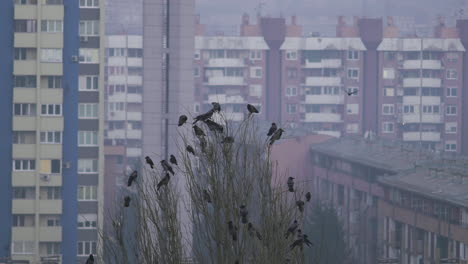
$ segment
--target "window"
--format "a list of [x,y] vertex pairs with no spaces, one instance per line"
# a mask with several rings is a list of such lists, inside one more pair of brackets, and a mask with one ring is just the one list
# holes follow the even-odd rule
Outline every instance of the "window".
[[446,108],[446,115],[456,115],[457,113],[457,106],[455,105],[447,105]]
[[36,114],[36,104],[23,103],[15,103],[14,106],[14,115],[17,116],[35,116]]
[[47,88],[62,88],[62,76],[47,76]]
[[295,87],[287,87],[286,90],[286,96],[297,96],[297,88]]
[[261,60],[262,58],[262,51],[260,50],[251,50],[250,53],[250,59],[253,60]]
[[78,201],[96,201],[97,199],[97,186],[91,185],[87,186],[78,186]]
[[349,70],[348,68],[347,74],[348,78],[353,79],[359,79],[359,69],[350,68]]
[[447,62],[453,63],[457,62],[458,58],[458,54],[454,52],[450,52],[446,53]]
[[357,91],[360,90],[356,87],[348,87],[347,89],[347,93],[351,93],[350,97],[351,96],[357,96],[359,92]]
[[47,0],[45,1],[46,5],[63,5],[63,0]]
[[323,87],[323,94],[328,95],[338,95],[339,93],[339,87],[334,87],[327,86]]
[[98,144],[98,132],[96,131],[78,131],[78,146],[97,146]]
[[12,254],[33,254],[35,250],[35,241],[13,241],[12,244]]
[[404,108],[403,106],[404,113],[413,113],[415,112],[414,105],[404,105]]
[[35,88],[37,87],[36,82],[36,76],[30,75],[15,75],[14,78],[14,84],[16,88]]
[[59,33],[63,32],[63,21],[61,20],[42,20],[41,23],[41,30],[42,32],[55,33]]
[[201,54],[200,49],[199,51],[198,49],[194,51],[194,58],[195,60],[199,60],[201,58]]
[[97,227],[97,214],[79,214],[78,217],[78,229],[96,229]]
[[80,103],[79,106],[79,112],[78,110],[79,118],[82,119],[93,119],[98,118],[98,104],[92,103]]
[[262,76],[262,68],[260,67],[252,67],[251,66],[250,71],[251,78],[261,78]]
[[297,78],[297,69],[295,68],[287,68],[286,70],[288,79],[293,79]]
[[422,110],[423,108],[423,113],[432,114],[430,113],[438,114],[440,112],[440,108],[439,105],[423,105]]
[[13,160],[13,170],[16,171],[34,171],[35,169],[35,160],[22,160],[17,159]]
[[80,48],[79,51],[79,61],[82,63],[99,63],[99,49],[92,49]]
[[78,250],[77,255],[80,256],[90,256],[88,255],[93,254],[95,255],[97,251],[96,248],[96,241],[78,241]]
[[13,199],[35,199],[35,187],[13,187]]
[[315,105],[306,104],[305,107],[306,113],[320,113],[320,105],[313,104]]
[[445,151],[447,151],[452,152],[457,151],[457,146],[456,141],[446,141],[445,144]]
[[447,91],[446,96],[449,97],[456,97],[457,95],[457,88],[455,87],[449,87],[451,88],[447,88],[446,91]]
[[286,60],[297,60],[297,51],[288,50],[287,52],[286,50]]
[[99,36],[99,30],[100,24],[98,20],[81,20],[79,24],[79,35],[82,36]]
[[99,0],[80,0],[79,3],[79,7],[82,8],[99,8]]
[[57,226],[61,226],[61,216],[59,215],[41,215],[41,225],[51,227]]
[[56,173],[56,174],[61,172],[61,160],[57,159],[53,159],[55,160],[41,160],[40,163],[40,173],[43,174],[47,174]]
[[446,79],[456,80],[458,78],[458,74],[456,69],[447,69],[446,74]]
[[261,97],[262,93],[262,86],[257,84],[253,84],[249,86],[249,95],[253,97]]
[[47,254],[48,255],[56,255],[61,254],[61,243],[57,242],[43,242],[46,248]]
[[385,115],[390,115],[394,114],[394,105],[392,104],[383,104],[382,107],[382,114]]
[[403,92],[404,95],[407,96],[416,96],[417,94],[417,89],[415,88],[405,88]]
[[17,60],[26,60],[27,55],[26,48],[15,48],[14,51],[14,59]]
[[13,144],[35,144],[36,142],[36,132],[34,131],[13,131]]
[[287,104],[286,107],[287,112],[291,114],[292,113],[296,113],[297,111],[297,105],[295,104]]
[[13,215],[13,224],[11,224],[15,227],[24,227],[25,225],[25,221],[26,215]]
[[134,48],[129,48],[127,49],[128,53],[128,57],[135,58],[141,58],[143,54],[143,50],[142,49]]
[[60,144],[62,141],[62,132],[60,131],[41,131],[40,134],[40,143],[43,144]]
[[37,20],[14,20],[14,32],[30,33],[34,33],[37,32]]
[[40,199],[43,200],[60,200],[62,196],[61,195],[61,187],[41,187],[40,190]]
[[52,116],[59,116],[61,115],[61,111],[62,105],[60,104],[42,104],[41,107],[41,115]]
[[384,51],[384,56],[385,60],[390,61],[394,61],[396,57],[396,52],[386,51]]
[[122,102],[111,103],[113,102],[109,103],[108,104],[109,111],[125,111],[125,104]]
[[395,77],[395,70],[392,68],[383,68],[383,79],[394,79]]
[[351,123],[346,125],[346,132],[349,133],[358,133],[359,125],[358,123]]
[[382,125],[382,132],[385,133],[393,133],[393,128],[394,124],[391,122],[383,122]]
[[384,87],[384,96],[386,96],[391,97],[395,95],[394,90],[394,88],[390,87]]
[[441,96],[441,89],[439,88],[435,88],[423,87],[422,90],[422,96]]
[[200,75],[199,71],[200,73],[200,71],[199,67],[194,67],[194,75],[195,77],[199,77]]
[[99,172],[98,171],[98,161],[95,159],[79,159],[78,162],[78,173],[83,174],[87,174],[91,173],[91,174]]
[[41,49],[41,62],[62,62],[62,49],[57,49],[53,48],[55,49]]
[[14,3],[14,4],[19,5],[35,5],[37,4],[37,0],[15,0]]
[[226,68],[225,72],[225,76],[231,76],[242,77],[244,74],[244,72],[242,68]]
[[355,50],[349,50],[347,54],[348,54],[347,59],[350,60],[358,60],[359,58],[359,51]]
[[359,112],[359,104],[347,104],[346,107],[347,114],[358,114]]
[[79,79],[79,90],[82,91],[97,91],[99,86],[99,76],[80,76]]
[[445,132],[451,134],[457,133],[457,123],[455,122],[447,122],[445,125]]

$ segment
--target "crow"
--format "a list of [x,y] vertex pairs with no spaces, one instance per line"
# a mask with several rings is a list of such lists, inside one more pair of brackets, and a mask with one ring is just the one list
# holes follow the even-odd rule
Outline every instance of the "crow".
[[285,234],[285,238],[287,239],[288,238],[290,234],[294,234],[297,228],[298,228],[298,224],[297,220],[293,220],[295,221],[290,225]]
[[308,240],[307,235],[303,234],[305,235],[302,235],[296,240],[291,244],[290,249],[292,250],[297,246],[299,246],[302,252],[304,242],[308,247],[313,246],[313,243]]
[[256,108],[256,107],[250,104],[247,104],[247,108],[249,112],[249,116],[255,113],[259,113],[259,112]]
[[251,237],[255,236],[258,238],[256,239],[262,240],[262,236],[260,232],[253,227],[252,223],[249,222],[248,225],[248,230],[249,234]]
[[206,153],[207,141],[204,137],[199,137],[200,145],[201,149],[203,153]]
[[128,183],[127,186],[129,187],[131,186],[133,181],[136,180],[136,179],[138,175],[137,171],[136,170],[132,172],[128,179]]
[[219,103],[215,102],[213,102],[211,103],[213,107],[212,110],[215,112],[219,112],[221,111],[221,107]]
[[294,192],[294,179],[296,178],[292,177],[289,177],[287,181],[288,191],[290,192]]
[[175,174],[172,167],[170,165],[166,160],[161,160],[161,163],[160,161],[162,168],[163,166],[164,171],[168,171],[173,175]]
[[298,208],[301,213],[304,211],[304,201],[300,200],[296,201],[296,204]]
[[195,155],[195,152],[192,146],[188,145],[186,148],[187,151],[192,154]]
[[311,193],[309,192],[307,192],[305,196],[306,197],[306,201],[309,202],[310,202],[311,198]]
[[147,164],[149,164],[152,169],[154,168],[154,164],[152,160],[149,156],[146,156],[145,159]]
[[229,221],[228,223],[229,233],[232,237],[233,241],[237,241],[237,234],[238,228],[234,225],[232,221]]
[[196,125],[193,125],[193,128],[196,136],[200,137],[202,136],[206,136],[206,135],[203,130]]
[[159,192],[159,188],[160,189],[162,185],[166,185],[166,187],[170,179],[170,174],[168,173],[166,173],[165,177],[163,177],[159,183],[157,185],[157,189]]
[[177,160],[174,155],[171,154],[170,157],[170,162],[175,165],[178,166]]
[[244,206],[246,205],[242,205],[241,204],[240,209],[241,220],[243,224],[247,224],[248,222],[247,218],[248,214],[248,211],[246,207]]
[[208,203],[212,203],[211,197],[208,191],[207,190],[203,190],[203,196],[204,200]]
[[90,254],[85,264],[94,264],[94,259],[93,254]]
[[357,96],[358,90],[350,91],[349,91],[344,88],[342,88],[348,96],[350,96],[356,94]]
[[267,134],[267,136],[272,136],[275,131],[277,130],[277,126],[276,123],[272,123],[270,128]]
[[285,131],[281,128],[280,128],[274,132],[270,139],[270,145],[272,145],[275,141],[280,139],[282,135],[282,133]]
[[206,125],[207,125],[211,132],[212,131],[216,131],[222,133],[223,133],[224,128],[223,127],[223,126],[209,119],[205,121],[204,121]]
[[232,143],[234,142],[234,138],[230,136],[226,136],[222,141],[221,143]]
[[124,205],[125,207],[129,207],[131,199],[129,196],[125,196],[124,199]]
[[178,125],[179,127],[186,123],[187,119],[188,119],[186,115],[181,115],[179,118]]
[[211,118],[214,112],[214,110],[212,109],[207,112],[203,114],[196,116],[194,120],[193,124],[195,124],[199,121],[204,121]]

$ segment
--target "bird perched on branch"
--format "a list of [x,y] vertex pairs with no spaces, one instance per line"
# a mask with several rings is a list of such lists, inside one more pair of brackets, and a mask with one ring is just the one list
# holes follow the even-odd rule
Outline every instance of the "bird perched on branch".
[[270,139],[270,145],[274,144],[273,143],[281,138],[282,134],[285,131],[281,128],[280,128],[274,132]]
[[288,228],[285,234],[285,236],[286,240],[289,236],[290,235],[294,235],[295,232],[298,227],[298,223],[297,220],[294,220],[294,221]]
[[211,132],[212,131],[216,131],[222,133],[224,129],[223,126],[209,119],[204,121],[206,125],[207,125]]
[[164,171],[168,171],[173,175],[175,174],[172,167],[166,160],[161,160],[161,166],[162,166]]
[[132,184],[135,179],[136,181],[136,179],[138,175],[138,173],[135,169],[130,175],[128,179],[127,185],[129,188]]
[[193,125],[193,128],[196,136],[200,137],[202,136],[206,136],[206,135],[202,129],[196,125]]
[[213,102],[211,103],[213,108],[211,109],[215,112],[219,112],[221,111],[221,107],[219,103],[215,102]]
[[305,196],[306,197],[306,201],[309,202],[310,202],[311,198],[311,193],[309,192],[307,192]]
[[196,116],[194,120],[193,124],[195,124],[199,121],[204,121],[211,118],[214,112],[214,110],[212,109],[207,112],[203,114]]
[[298,208],[301,213],[304,211],[304,203],[305,205],[304,201],[300,200],[296,201],[296,204]]
[[194,155],[195,155],[195,152],[192,146],[188,145],[187,144],[186,150],[190,153]]
[[209,192],[207,190],[203,190],[203,196],[204,200],[208,203],[212,203],[211,197]]
[[230,136],[226,136],[222,141],[221,143],[234,143],[234,138]]
[[233,240],[233,241],[237,241],[237,233],[238,229],[237,226],[234,225],[232,221],[229,221],[228,223],[228,227],[229,233],[231,236]]
[[296,178],[292,177],[289,177],[287,181],[288,191],[290,192],[294,192],[294,179]]
[[257,230],[256,229],[252,224],[252,223],[249,222],[248,225],[248,231],[250,236],[252,237],[256,236],[258,238],[256,239],[262,240],[262,236],[260,232]]
[[154,168],[154,164],[152,160],[149,156],[146,156],[145,159],[147,164],[149,164],[152,169]]
[[247,224],[248,222],[247,215],[248,217],[248,211],[245,205],[241,205],[240,208],[240,210],[241,220],[243,224]]
[[129,207],[131,199],[129,196],[125,196],[124,199],[124,205],[125,207]]
[[174,155],[171,154],[170,157],[170,162],[175,165],[178,166],[177,160]]
[[311,246],[313,246],[313,243],[309,241],[307,235],[305,234],[303,235],[302,235],[296,240],[291,244],[290,249],[292,250],[297,246],[299,246],[302,252],[303,246],[305,244],[310,247]]
[[90,254],[85,264],[94,264],[94,259],[93,254]]
[[164,185],[168,186],[167,185],[170,179],[170,175],[171,174],[167,173],[165,175],[157,185],[157,190],[159,191],[160,188]]
[[275,131],[277,130],[277,126],[276,123],[272,123],[270,128],[267,134],[267,136],[272,136]]
[[255,113],[259,113],[259,112],[256,107],[250,104],[247,104],[247,108],[249,113],[249,116]]
[[188,119],[186,115],[181,115],[179,118],[178,125],[179,127],[185,124]]

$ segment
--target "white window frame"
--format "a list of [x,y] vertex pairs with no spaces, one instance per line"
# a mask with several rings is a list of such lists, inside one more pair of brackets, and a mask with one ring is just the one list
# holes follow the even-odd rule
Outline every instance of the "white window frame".
[[[458,109],[457,110],[457,105],[455,105],[449,104],[451,105],[446,105],[446,115],[450,116],[454,116],[457,115]],[[456,111],[451,111],[454,109]],[[450,108],[450,112],[449,110]]]
[[357,50],[348,50],[347,55],[347,60],[359,60],[359,51]]
[[62,33],[63,31],[63,21],[61,20],[41,20],[41,32],[52,33]]
[[200,75],[200,67],[196,66],[194,68],[194,75],[193,73],[194,77],[199,77]]
[[447,69],[446,72],[446,79],[449,80],[457,80],[458,78],[458,71],[455,69]]
[[[97,252],[96,253],[97,247],[97,242],[95,241],[78,241],[77,244],[77,256],[88,256],[91,254],[95,255]],[[82,252],[80,252],[80,244],[81,246]],[[86,250],[87,249],[89,250]]]
[[99,36],[100,30],[100,21],[98,20],[80,20],[79,25],[79,35],[82,36]]
[[97,214],[78,214],[77,220],[78,222],[78,229],[97,229]]
[[346,125],[346,132],[349,133],[358,133],[359,129],[359,123],[350,123]]
[[445,146],[444,148],[446,152],[456,152],[457,150],[457,142],[455,141],[447,141],[445,142]]
[[[411,114],[416,113],[415,109],[417,108],[413,105],[404,105],[403,108],[403,113],[406,114]],[[406,111],[406,109],[404,108],[408,107],[408,111]]]
[[194,59],[196,60],[200,60],[201,58],[201,51],[198,49],[197,48],[194,52]]
[[78,188],[77,197],[78,201],[97,201],[97,186],[95,185],[79,185]]
[[[394,133],[395,127],[395,126],[394,122],[382,122],[382,133],[390,133],[388,134]],[[391,130],[389,129],[391,126]]]
[[99,76],[97,75],[82,75],[84,76],[79,76],[79,91],[98,91],[99,87]]
[[[395,111],[394,112],[395,108],[394,110],[395,107],[394,104],[382,104],[382,115],[394,115]],[[387,112],[386,110],[387,108]]]
[[359,104],[346,104],[346,113],[349,114],[359,114]]
[[94,174],[98,173],[99,169],[98,166],[99,168],[98,160],[96,159],[78,159],[77,173],[80,174]]
[[290,97],[291,96],[297,96],[297,87],[287,87],[286,90],[286,96]]
[[98,136],[98,131],[84,130],[79,130],[78,133],[78,146],[82,147],[86,147],[90,146],[95,147],[93,146],[98,146],[99,141]]
[[395,69],[393,68],[383,68],[382,73],[383,80],[384,79],[388,80],[395,79]]
[[261,60],[262,58],[262,50],[251,50],[250,53],[250,60]]
[[[352,79],[359,80],[359,68],[348,68],[347,71],[347,77],[348,79]],[[355,75],[354,77],[354,73],[357,73],[356,77]]]
[[458,130],[458,123],[456,122],[449,122],[445,123],[445,133],[448,134],[456,134]]
[[79,59],[80,63],[85,64],[98,64],[99,62],[99,49],[91,48],[80,48],[79,51]]
[[[26,241],[20,240],[22,241],[12,241],[11,250],[11,254],[18,255],[32,255],[35,251],[35,241]],[[30,251],[26,251],[27,248],[30,248]],[[16,250],[20,248],[22,249],[20,250]]]
[[99,5],[99,0],[79,0],[79,7],[82,8],[97,8],[101,7]]
[[40,134],[40,143],[43,144],[61,144],[62,142],[62,131],[41,131]]
[[297,112],[298,105],[296,104],[286,104],[286,107],[287,113],[292,114],[298,113]]
[[298,59],[298,54],[297,50],[287,50],[286,53],[286,60],[288,60],[293,61]]
[[[41,107],[41,116],[61,116],[62,114],[62,105],[60,104],[42,104]],[[52,106],[52,112],[48,110],[50,110],[50,106]],[[45,105],[45,113],[43,110]]]
[[[458,91],[457,87],[447,87],[446,90],[446,97],[457,97],[458,95]],[[456,92],[453,92],[454,91]]]
[[[13,166],[13,171],[35,171],[37,166],[35,165],[37,165],[34,159],[14,159],[12,164]],[[17,164],[21,165],[19,167],[21,168],[17,169],[16,166]],[[31,165],[34,164],[34,166]]]
[[[250,77],[253,78],[257,79],[262,78],[263,74],[263,69],[260,67],[251,67],[250,70]],[[258,75],[258,71],[260,71],[260,75]]]
[[40,61],[44,63],[61,63],[62,61],[62,55],[63,57],[62,49],[58,48],[41,48],[41,59]]
[[99,105],[96,103],[80,103],[79,106],[78,111],[78,115],[79,119],[97,119],[99,116]]

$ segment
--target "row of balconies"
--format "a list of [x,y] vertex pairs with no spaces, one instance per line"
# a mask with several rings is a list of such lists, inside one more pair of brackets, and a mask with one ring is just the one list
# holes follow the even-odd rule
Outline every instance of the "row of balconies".
[[12,186],[17,187],[27,187],[35,184],[35,182],[38,182],[40,186],[62,186],[62,178],[61,174],[38,174],[33,171],[20,171],[18,172],[13,172],[12,179]]
[[63,89],[40,89],[39,91],[35,88],[20,88],[22,89],[16,88],[18,89],[13,89],[13,103],[37,103],[37,92],[38,92],[42,103],[48,103],[61,104],[63,101]]
[[213,76],[211,77],[206,77],[205,82],[208,85],[239,85],[241,86],[246,85],[245,81],[243,76]]
[[45,214],[62,214],[62,200],[46,200],[12,199],[12,214],[32,214],[36,213]]
[[142,94],[130,93],[114,93],[111,95],[109,94],[107,98],[108,102],[118,102],[137,103],[142,103]]
[[[15,158],[26,158],[31,157],[31,155],[35,156],[36,154],[37,144],[13,144],[13,155],[11,155]],[[62,144],[41,144],[39,148],[39,155],[42,157],[56,158],[60,158],[62,154]]]
[[[13,131],[31,131],[35,130],[39,127],[36,121],[37,116],[13,116]],[[40,117],[40,127],[44,127],[51,131],[63,131],[63,118],[61,115],[56,117]]]
[[124,138],[131,139],[141,139],[142,137],[142,131],[140,130],[133,130],[129,129],[125,131],[125,129],[115,129],[113,130],[108,130],[107,133],[107,139],[126,139]]
[[126,67],[124,66],[131,67],[141,67],[143,66],[143,62],[142,58],[134,57],[107,57],[107,62],[106,66],[121,66]]
[[138,75],[129,75],[125,76],[124,74],[119,74],[121,75],[109,75],[107,81],[107,85],[124,84],[130,85],[141,86],[143,82],[143,77]]
[[411,131],[413,132],[403,132],[403,140],[406,141],[420,141],[439,142],[441,139],[441,133],[432,131],[430,132],[417,132]]
[[135,112],[117,111],[109,111],[107,114],[107,119],[110,121],[126,121],[124,120],[133,121],[141,121],[142,119],[142,113],[140,112]]
[[[44,227],[40,226],[42,227],[37,227],[39,235],[38,240],[41,242],[62,242],[62,227],[58,226],[52,227]],[[36,227],[12,227],[12,241],[35,241]]]
[[[14,19],[38,19],[38,5],[14,5]],[[64,16],[64,5],[41,5],[41,18],[62,20]]]
[[[38,65],[36,60],[15,60],[14,63],[13,75],[37,75],[37,65]],[[59,75],[63,75],[63,67],[62,62],[41,62],[39,66],[40,68],[40,73],[38,74],[45,75],[53,75],[57,76]]]
[[405,69],[428,69],[439,70],[443,67],[440,60],[404,60],[400,66],[400,68]]

